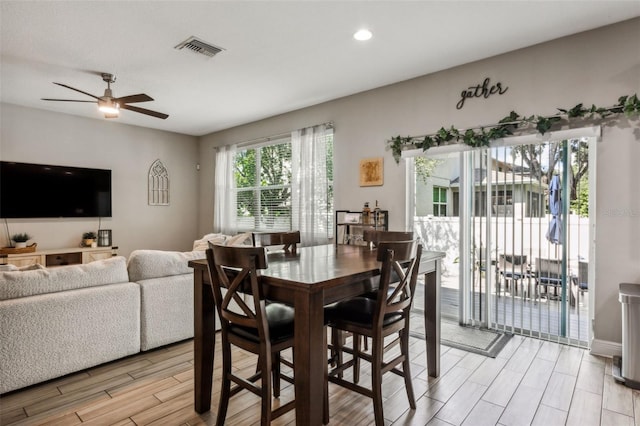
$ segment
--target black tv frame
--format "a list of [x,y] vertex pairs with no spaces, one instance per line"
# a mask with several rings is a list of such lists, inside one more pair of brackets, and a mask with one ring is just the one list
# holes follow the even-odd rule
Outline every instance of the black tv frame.
[[112,217],[112,171],[108,169],[101,169],[56,165],[0,161],[0,218],[11,219],[61,218]]

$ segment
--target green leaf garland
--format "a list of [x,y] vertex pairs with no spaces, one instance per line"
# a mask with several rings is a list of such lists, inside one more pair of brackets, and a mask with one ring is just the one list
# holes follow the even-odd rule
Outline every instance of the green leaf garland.
[[530,126],[534,126],[538,133],[544,135],[557,123],[577,118],[603,119],[616,114],[623,114],[629,118],[640,114],[640,101],[636,93],[632,95],[619,97],[616,105],[604,108],[593,105],[588,109],[581,103],[569,109],[558,108],[559,114],[551,116],[521,116],[513,110],[496,124],[463,130],[458,129],[453,126],[449,128],[441,127],[435,134],[427,135],[423,137],[399,136],[392,137],[388,142],[396,163],[400,161],[402,150],[414,148],[426,151],[431,147],[445,145],[452,143],[462,143],[472,147],[490,146],[491,141],[513,135],[516,130]]

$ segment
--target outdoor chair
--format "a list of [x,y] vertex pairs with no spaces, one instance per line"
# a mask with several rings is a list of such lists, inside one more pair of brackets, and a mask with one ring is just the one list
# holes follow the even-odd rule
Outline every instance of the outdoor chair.
[[[328,380],[333,383],[339,385],[373,399],[375,422],[377,426],[384,426],[382,387],[382,377],[384,373],[391,372],[403,377],[410,407],[416,409],[410,369],[409,334],[410,311],[415,291],[422,248],[416,239],[412,241],[380,242],[377,249],[377,258],[381,263],[380,285],[377,300],[361,297],[350,299],[325,308],[325,318],[333,330],[350,332],[354,335],[352,348],[344,346],[339,333],[332,333],[332,348],[335,359],[335,366],[329,373]],[[366,388],[358,384],[359,378],[358,371],[360,360],[371,362],[371,388]],[[366,336],[372,339],[371,355],[360,351],[360,340],[357,336]],[[344,380],[342,372],[353,366],[353,381]],[[384,357],[390,350],[396,356],[391,360],[385,360]],[[351,354],[352,358],[344,363],[343,352]],[[398,276],[397,282],[392,282],[392,271]],[[394,336],[391,342],[385,342],[385,337]],[[392,283],[395,290],[389,294]],[[400,352],[394,350],[399,344]]]
[[297,244],[301,243],[300,231],[290,231],[288,232],[272,232],[268,233],[264,232],[260,233],[252,233],[253,246],[258,247],[264,247],[283,246],[282,249],[287,253],[295,254],[297,250]]
[[493,266],[497,272],[497,260],[495,257],[495,253],[497,252],[497,248],[494,248],[487,254],[485,248],[481,243],[479,248],[474,248],[472,253],[473,259],[474,270],[473,272],[475,285],[480,286],[482,281],[486,274],[488,269],[488,265]]
[[588,290],[588,262],[582,261],[578,261],[578,272],[577,285],[579,293],[584,297],[584,292]]
[[[280,391],[280,378],[294,384],[294,379],[280,373],[280,352],[294,346],[294,309],[281,303],[265,303],[258,270],[267,268],[265,251],[263,247],[213,245],[206,253],[215,304],[221,321],[222,349],[223,362],[221,390],[216,425],[224,425],[229,399],[243,389],[251,391],[262,399],[261,410],[261,425],[268,425],[274,419],[295,408],[295,401],[291,401],[272,411],[272,383],[274,396],[278,399]],[[232,364],[232,345],[251,353],[258,355],[258,367],[256,373],[247,378],[240,376]],[[244,295],[240,291],[248,287],[251,291]],[[261,380],[261,386],[254,385],[257,380]]]
[[[500,254],[498,258],[497,272],[499,277],[505,284],[505,290],[510,289],[510,283],[513,282],[512,290],[516,296],[518,291],[517,287],[517,283],[527,279],[531,278],[530,268],[527,262],[527,255]],[[498,287],[499,287],[500,281],[498,281]]]
[[545,290],[544,293],[549,299],[548,288],[550,286],[554,288],[554,298],[558,298],[558,288],[562,286],[562,259],[550,259],[536,258],[535,268],[535,272],[537,284],[537,287],[543,286]]

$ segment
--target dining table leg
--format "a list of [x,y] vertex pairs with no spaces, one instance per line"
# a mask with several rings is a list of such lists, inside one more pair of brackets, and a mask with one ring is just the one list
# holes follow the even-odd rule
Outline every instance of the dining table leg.
[[323,421],[323,410],[324,386],[327,358],[327,352],[325,347],[326,337],[321,333],[325,332],[324,325],[323,293],[299,291],[295,297],[294,365],[296,425],[321,425]]
[[425,324],[427,364],[428,375],[432,377],[438,377],[440,373],[440,316],[441,312],[440,291],[440,284],[439,279],[441,271],[440,261],[436,261],[435,270],[425,274],[425,292],[424,290],[425,299],[424,303],[425,309]]
[[203,283],[203,270],[196,270],[194,273],[194,384],[195,412],[202,413],[209,411],[211,406],[212,382],[215,341],[215,306],[210,285]]

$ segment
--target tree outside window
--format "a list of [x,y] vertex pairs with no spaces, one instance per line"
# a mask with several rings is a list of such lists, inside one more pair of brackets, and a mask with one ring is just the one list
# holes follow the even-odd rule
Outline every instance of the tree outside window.
[[[265,144],[239,149],[236,153],[234,161],[234,173],[237,195],[236,210],[238,231],[248,232],[252,231],[267,232],[275,232],[292,230],[292,151],[290,138],[284,138]],[[326,174],[327,198],[313,201],[318,205],[317,210],[327,212],[327,235],[333,235],[333,219],[331,215],[333,208],[333,135],[327,142]]]
[[238,229],[244,231],[285,231],[291,229],[291,145],[288,140],[283,142],[237,151],[235,159],[235,176],[237,192],[237,217]]

